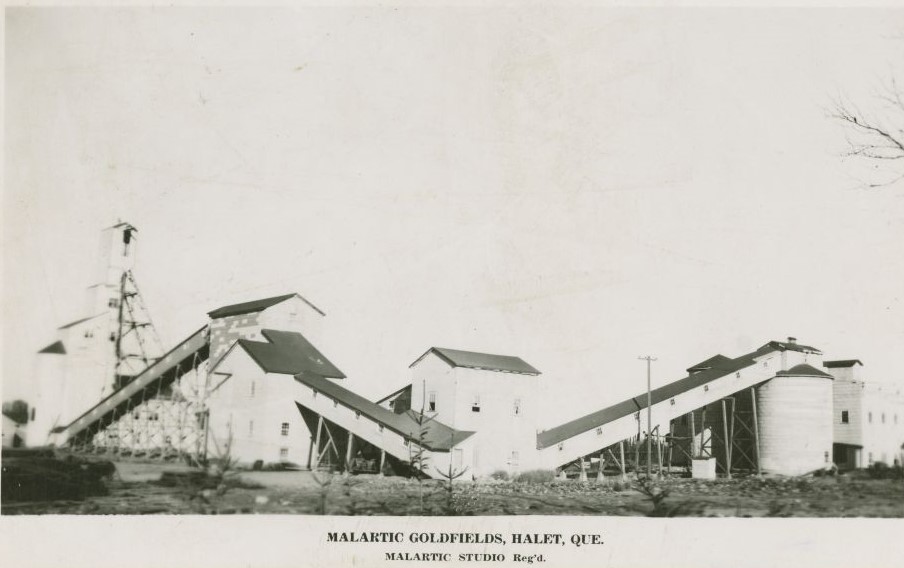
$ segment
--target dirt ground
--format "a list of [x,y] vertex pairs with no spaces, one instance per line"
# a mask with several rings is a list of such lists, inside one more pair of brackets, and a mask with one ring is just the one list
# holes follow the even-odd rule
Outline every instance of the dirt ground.
[[605,482],[554,481],[545,483],[487,482],[455,484],[451,496],[442,483],[361,475],[349,477],[305,472],[245,472],[231,477],[219,489],[184,483],[162,485],[159,480],[164,472],[180,472],[186,467],[152,464],[117,464],[118,476],[107,482],[109,494],[78,501],[2,503],[2,514],[251,514],[406,515],[565,515],[755,517],[904,517],[904,482],[897,480],[872,480],[856,474],[817,478],[763,479],[756,478],[710,481],[672,479],[650,485],[645,493],[637,483],[608,478]]

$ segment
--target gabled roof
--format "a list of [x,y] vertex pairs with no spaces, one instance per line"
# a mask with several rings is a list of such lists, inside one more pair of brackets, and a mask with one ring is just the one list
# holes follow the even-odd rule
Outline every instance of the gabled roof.
[[858,359],[851,359],[847,360],[824,361],[823,366],[827,368],[843,368],[852,367],[856,365],[863,366],[863,363]]
[[833,379],[833,376],[808,364],[802,363],[795,366],[787,370],[780,371],[775,375],[780,376],[813,376]]
[[[758,358],[771,352],[785,350],[785,345],[796,345],[772,341],[752,352],[727,361],[718,360],[718,365],[696,372],[692,372],[686,377],[653,390],[651,394],[652,403],[656,404],[682,393],[753,365]],[[646,408],[646,393],[640,395],[547,430],[537,433],[537,447],[542,449]],[[814,348],[799,346],[817,352]],[[714,360],[717,356],[706,361]]]
[[334,379],[342,379],[346,376],[305,338],[300,333],[265,329],[261,332],[269,342],[261,342],[244,339],[240,339],[236,342],[253,358],[258,365],[268,373],[295,374],[303,372],[312,372],[322,376]]
[[714,368],[718,368],[730,364],[732,359],[720,354],[718,354],[692,366],[685,370],[689,373],[693,373]]
[[527,363],[519,357],[490,354],[436,347],[432,347],[409,366],[412,367],[429,354],[433,353],[454,367],[459,367],[531,375],[541,375],[540,371]]
[[767,345],[772,347],[777,350],[782,351],[795,351],[799,352],[821,354],[820,350],[814,347],[798,344],[795,339],[794,341],[783,342],[775,341],[770,341]]
[[73,327],[77,325],[96,318],[104,314],[96,314],[96,315],[85,317],[71,322],[59,327],[58,329],[61,330],[67,329]]
[[322,315],[326,315],[322,311],[297,293],[283,295],[224,306],[208,312],[208,316],[213,319],[250,313],[258,312],[288,300],[294,297],[298,297]]
[[439,451],[449,451],[451,447],[472,436],[474,432],[456,430],[427,416],[422,424],[418,424],[418,414],[410,411],[397,414],[345,388],[339,384],[313,373],[299,373],[294,377],[297,381],[364,415],[396,433],[413,440],[420,441],[422,429],[424,434],[423,444],[428,450]]
[[384,397],[377,401],[378,405],[383,403],[389,401],[391,405],[390,407],[394,413],[399,414],[408,410],[411,408],[411,401],[412,385],[410,384]]
[[62,341],[57,341],[40,350],[38,353],[49,354],[66,354],[66,350]]

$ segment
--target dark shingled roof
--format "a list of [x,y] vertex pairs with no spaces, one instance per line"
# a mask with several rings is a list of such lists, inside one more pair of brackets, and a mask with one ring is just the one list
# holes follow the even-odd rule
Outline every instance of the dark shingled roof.
[[852,367],[855,365],[864,365],[859,359],[850,359],[847,360],[824,361],[823,366],[827,368],[841,368]]
[[295,374],[302,372],[312,372],[329,378],[338,379],[346,378],[344,374],[299,333],[265,329],[261,332],[270,343],[241,339],[236,342],[268,373]]
[[209,312],[208,316],[213,319],[250,313],[258,312],[283,302],[296,296],[301,299],[322,315],[326,315],[321,310],[296,293],[250,301],[221,307]]
[[66,350],[62,341],[57,341],[40,350],[38,353],[53,354],[66,354]]
[[780,371],[775,375],[780,376],[813,376],[833,379],[832,375],[818,369],[808,364],[798,364],[786,371]]
[[448,426],[428,417],[423,424],[418,424],[417,419],[418,413],[411,411],[397,414],[343,387],[337,383],[312,373],[300,373],[295,376],[296,380],[352,409],[393,431],[410,439],[419,440],[422,428],[425,435],[423,441],[425,448],[434,451],[449,451],[451,447],[470,437],[475,432],[455,430]]
[[718,354],[686,369],[687,373],[692,373],[710,369],[713,368],[717,368],[731,364],[732,359],[720,354]]
[[[696,372],[690,372],[687,377],[653,390],[651,396],[653,405],[754,364],[755,359],[772,351],[791,350],[799,351],[803,349],[788,349],[788,345],[805,349],[818,353],[815,348],[772,341],[750,353],[727,361],[718,360],[718,366]],[[646,407],[646,393],[640,395],[539,433],[537,437],[537,447],[542,449],[577,435],[636,412]],[[706,361],[714,360],[717,356]]]
[[454,367],[458,367],[524,374],[533,375],[540,375],[540,371],[527,363],[519,357],[489,354],[436,347],[432,347],[409,366],[413,366],[427,355],[432,352]]

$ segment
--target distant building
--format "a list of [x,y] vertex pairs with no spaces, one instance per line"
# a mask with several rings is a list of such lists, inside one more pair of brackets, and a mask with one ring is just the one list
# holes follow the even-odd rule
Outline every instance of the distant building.
[[833,460],[842,469],[864,468],[878,461],[892,466],[901,464],[904,439],[904,391],[899,387],[885,386],[865,380],[862,376],[863,364],[859,359],[825,361],[823,365],[835,379],[833,393]]

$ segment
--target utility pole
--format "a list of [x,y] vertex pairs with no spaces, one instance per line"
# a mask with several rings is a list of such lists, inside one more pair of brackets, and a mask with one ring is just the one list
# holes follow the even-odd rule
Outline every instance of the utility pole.
[[651,434],[652,430],[651,409],[651,362],[658,360],[654,357],[648,355],[646,356],[637,357],[640,360],[645,360],[647,364],[647,421],[648,425],[647,434],[647,477],[649,480],[652,476],[652,459],[651,461],[652,451]]

